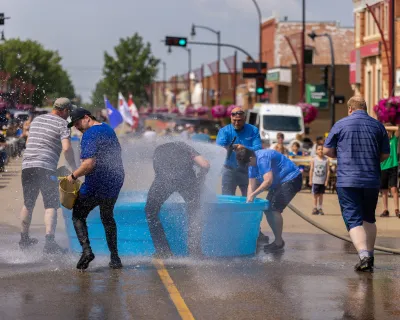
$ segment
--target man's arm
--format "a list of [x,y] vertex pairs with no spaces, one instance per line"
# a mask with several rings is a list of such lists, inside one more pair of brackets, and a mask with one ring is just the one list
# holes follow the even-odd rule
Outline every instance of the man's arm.
[[202,184],[204,181],[205,177],[209,171],[210,165],[209,161],[204,158],[203,156],[199,155],[193,158],[193,159],[196,165],[197,165],[200,167],[199,180]]
[[257,182],[256,178],[249,178],[249,182],[247,192],[247,197],[251,196],[252,193],[256,190],[257,186]]
[[337,155],[336,148],[330,148],[324,147],[323,150],[324,155],[330,158],[337,158]]
[[76,170],[77,166],[75,160],[74,153],[70,139],[63,139],[62,142],[62,149],[66,160],[70,167],[73,171]]
[[[83,160],[79,168],[74,171],[72,173],[75,178],[78,178],[86,175],[91,172],[94,168],[96,164],[96,159],[94,158],[89,158]],[[71,174],[70,176],[69,174],[68,179],[71,182],[75,181],[74,180]]]
[[381,155],[380,153],[380,162],[382,162],[386,160],[390,157],[390,154],[386,154],[382,153]]
[[272,171],[267,172],[269,173],[264,174],[263,179],[264,180],[260,186],[248,196],[247,201],[248,202],[253,202],[255,197],[259,194],[266,190],[272,185],[273,179],[273,175]]
[[232,141],[228,141],[228,138],[226,133],[225,130],[222,129],[218,132],[216,140],[216,144],[223,147],[227,147],[231,142]]

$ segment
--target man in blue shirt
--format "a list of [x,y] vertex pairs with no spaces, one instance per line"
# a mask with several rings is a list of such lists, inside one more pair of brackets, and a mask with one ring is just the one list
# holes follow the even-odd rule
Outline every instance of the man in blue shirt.
[[106,239],[111,255],[110,267],[115,269],[122,268],[122,263],[118,255],[117,244],[117,229],[113,214],[114,207],[123,184],[125,175],[121,155],[121,147],[114,131],[111,127],[104,123],[100,123],[93,117],[89,111],[82,108],[77,108],[70,113],[71,121],[67,127],[74,127],[83,133],[81,144],[81,166],[68,177],[69,182],[73,182],[80,177],[85,176],[85,181],[81,188],[77,199],[73,208],[72,218],[77,237],[83,249],[82,255],[76,267],[82,270],[88,268],[89,264],[95,257],[90,246],[86,221],[88,215],[95,207],[99,206],[101,219],[105,229]]
[[[239,169],[234,150],[239,146],[243,146],[254,151],[262,149],[262,144],[259,131],[255,126],[245,123],[245,111],[239,107],[232,110],[231,115],[231,124],[224,127],[219,130],[216,141],[217,145],[221,146],[228,149],[228,154],[224,166],[222,177],[222,194],[227,195],[235,195],[238,186],[243,196],[247,195],[248,180],[247,171],[240,167]],[[235,140],[234,144],[231,148],[230,146],[234,138]]]
[[324,146],[324,154],[329,157],[338,159],[337,176],[337,191],[343,218],[353,243],[358,252],[360,260],[355,267],[355,271],[373,272],[374,264],[374,247],[376,236],[375,213],[380,187],[380,163],[389,157],[390,149],[388,135],[383,125],[368,115],[365,100],[359,96],[353,96],[348,102],[348,112],[349,116],[335,123],[330,132]]
[[[253,202],[256,196],[264,191],[269,190],[267,198],[269,201],[269,208],[265,213],[269,224],[274,234],[275,238],[274,242],[264,247],[265,253],[272,253],[280,251],[284,248],[285,244],[282,238],[283,222],[282,212],[294,197],[301,189],[302,183],[302,176],[300,171],[295,164],[282,154],[272,149],[267,149],[255,151],[242,147],[237,149],[236,154],[236,158],[239,164],[243,166],[249,166],[248,170],[249,182],[247,197],[247,202]],[[258,187],[258,183],[262,183]]]

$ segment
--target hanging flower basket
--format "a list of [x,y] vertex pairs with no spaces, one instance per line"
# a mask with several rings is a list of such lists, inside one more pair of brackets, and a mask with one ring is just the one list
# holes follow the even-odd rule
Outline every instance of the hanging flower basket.
[[209,107],[205,106],[202,106],[197,109],[196,110],[197,114],[200,115],[204,115],[208,113],[209,111]]
[[171,113],[178,114],[179,114],[179,109],[176,107],[174,107],[171,111]]
[[388,98],[382,99],[377,103],[379,104],[375,105],[373,109],[376,114],[379,121],[383,123],[390,123],[394,125],[396,125],[400,124],[400,97],[392,97]]
[[318,114],[318,109],[314,106],[310,104],[304,103],[298,103],[297,105],[301,107],[303,114],[304,122],[305,124],[309,124],[315,120]]
[[226,116],[228,117],[230,116],[232,111],[234,111],[232,110],[238,107],[235,105],[231,105],[227,108],[226,112]]
[[196,111],[194,108],[195,107],[189,106],[187,106],[185,111],[185,115],[191,116],[189,115],[194,115]]
[[212,107],[211,112],[213,117],[216,118],[221,118],[225,117],[226,111],[225,107],[222,105],[219,105]]

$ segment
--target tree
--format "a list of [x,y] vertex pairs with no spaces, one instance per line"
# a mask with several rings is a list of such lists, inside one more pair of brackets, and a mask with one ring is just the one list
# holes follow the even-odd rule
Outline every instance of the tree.
[[67,72],[62,67],[60,63],[62,59],[56,51],[46,50],[40,43],[30,40],[23,41],[19,39],[10,39],[0,45],[0,69],[10,74],[10,78],[9,83],[14,83],[19,81],[20,83],[33,84],[35,87],[32,98],[31,104],[40,107],[45,99],[54,99],[58,97],[63,96],[70,98],[74,98],[75,94],[73,85]]
[[135,33],[132,37],[128,37],[120,40],[119,44],[114,49],[114,57],[105,52],[104,57],[103,78],[97,84],[92,96],[93,105],[97,105],[101,102],[104,106],[103,97],[105,93],[112,103],[117,102],[117,97],[119,90],[125,97],[131,92],[137,104],[139,104],[149,99],[146,93],[145,87],[151,84],[156,77],[160,60],[154,57],[151,52],[151,45],[148,43],[144,43],[142,37]]

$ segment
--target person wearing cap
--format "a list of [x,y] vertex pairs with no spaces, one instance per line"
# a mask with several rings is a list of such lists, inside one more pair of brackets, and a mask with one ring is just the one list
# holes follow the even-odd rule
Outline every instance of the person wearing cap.
[[107,124],[98,122],[94,116],[88,110],[81,108],[77,108],[71,112],[71,121],[67,127],[74,127],[83,133],[81,144],[81,166],[71,174],[67,178],[71,183],[81,177],[85,176],[85,181],[82,185],[72,211],[72,218],[77,237],[82,247],[83,251],[80,259],[77,265],[77,269],[83,270],[88,268],[89,264],[95,257],[91,249],[86,221],[89,214],[95,207],[99,206],[100,210],[100,215],[105,231],[107,244],[111,254],[111,259],[109,266],[115,269],[122,268],[122,264],[118,254],[117,243],[117,229],[114,217],[114,207],[123,184],[125,175],[121,155],[121,147],[117,137],[113,129]]
[[21,220],[21,238],[19,245],[21,249],[26,249],[36,244],[38,240],[29,236],[29,230],[33,211],[39,192],[42,194],[45,210],[45,215],[44,219],[46,231],[44,253],[49,254],[65,253],[66,251],[55,242],[55,232],[57,220],[57,210],[59,207],[59,199],[58,184],[56,172],[61,152],[63,151],[66,161],[72,170],[76,169],[75,159],[70,140],[70,131],[67,126],[68,122],[66,121],[73,106],[68,98],[58,98],[55,102],[51,113],[38,116],[31,123],[25,151],[23,155],[22,168],[22,181],[24,204],[20,214]]

